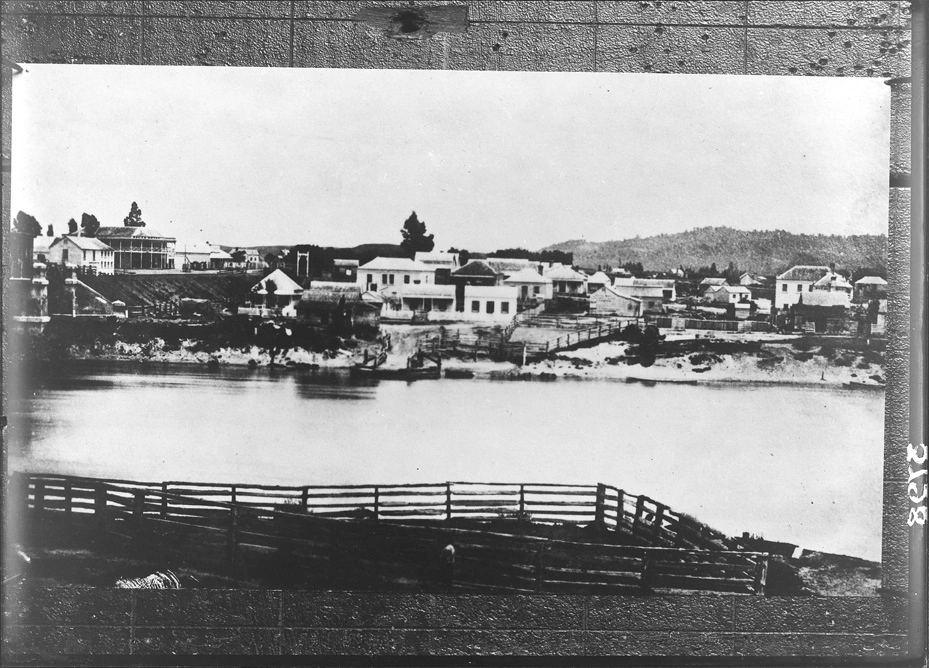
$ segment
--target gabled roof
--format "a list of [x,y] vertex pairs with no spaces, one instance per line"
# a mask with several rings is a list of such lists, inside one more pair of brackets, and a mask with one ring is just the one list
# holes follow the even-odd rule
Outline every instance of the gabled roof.
[[451,299],[455,298],[456,285],[426,284],[403,284],[397,291],[398,296],[411,298],[427,297]]
[[217,248],[210,252],[210,259],[232,260],[232,256],[226,252],[221,249]]
[[306,289],[320,289],[334,292],[351,293],[360,293],[361,289],[359,285],[355,283],[316,280],[316,278],[304,283]]
[[805,265],[797,265],[789,269],[777,277],[778,280],[808,281],[813,282],[819,280],[826,273],[830,271],[829,266]]
[[834,306],[848,307],[850,304],[849,296],[843,292],[821,290],[817,290],[812,292],[804,292],[800,297],[800,303],[807,306],[836,307]]
[[113,249],[98,239],[90,237],[86,237],[67,235],[58,238],[50,244],[49,248],[67,239],[82,250],[86,250],[113,251]]
[[414,260],[426,264],[433,264],[458,266],[458,254],[439,251],[420,251],[415,253]]
[[408,258],[377,257],[359,268],[360,270],[377,271],[409,271],[430,272],[434,269],[425,264]]
[[343,259],[337,258],[333,260],[333,266],[344,267],[358,267],[360,262],[356,259]]
[[104,239],[114,238],[145,238],[167,240],[175,241],[175,238],[164,235],[152,228],[144,227],[114,226],[102,226],[97,230],[96,237]]
[[589,284],[593,283],[596,284],[612,285],[612,280],[605,273],[601,271],[597,271],[587,279]]
[[723,288],[725,286],[719,285],[708,285],[703,292],[704,295],[709,294],[714,294]]
[[505,284],[549,284],[553,282],[550,278],[540,275],[537,271],[527,267],[511,275],[502,282]]
[[544,274],[548,277],[553,280],[583,282],[588,278],[569,267],[564,265],[560,265],[552,268]]
[[531,268],[536,267],[538,263],[527,259],[490,257],[483,260],[499,274],[510,274],[515,273],[527,267]]
[[668,279],[656,279],[634,278],[617,278],[614,283],[614,286],[637,287],[647,287],[668,289],[674,287],[676,281]]
[[701,286],[705,285],[714,286],[718,286],[726,284],[726,278],[706,277],[700,283]]
[[176,243],[176,252],[178,255],[191,254],[207,254],[213,251],[212,247],[209,243],[200,241],[180,241]]
[[888,284],[886,280],[878,276],[865,276],[855,281],[855,285],[886,285]]
[[607,296],[620,298],[624,300],[632,301],[640,304],[642,300],[631,296],[622,294],[610,286],[605,286],[599,289],[590,295],[590,298],[596,300]]
[[852,285],[842,275],[831,271],[825,275],[814,283],[814,286],[819,287],[838,287],[851,289]]
[[744,286],[739,285],[735,286],[725,285],[721,285],[723,286],[718,286],[720,290],[724,290],[730,293],[737,294],[751,294],[751,290]]
[[268,281],[272,281],[275,287],[274,294],[281,295],[295,295],[302,294],[303,288],[280,269],[276,269],[256,284],[251,290],[258,294],[267,294],[265,287]]
[[461,277],[468,276],[490,277],[495,278],[498,273],[484,260],[472,260],[452,273],[453,276]]

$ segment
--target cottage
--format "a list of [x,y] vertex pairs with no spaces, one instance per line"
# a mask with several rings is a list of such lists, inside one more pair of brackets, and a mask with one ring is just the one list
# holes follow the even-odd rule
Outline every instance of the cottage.
[[705,292],[706,288],[713,286],[721,286],[726,284],[727,282],[726,278],[718,277],[706,277],[701,280],[699,285],[701,290]]
[[114,250],[114,267],[115,271],[138,270],[169,270],[174,268],[176,239],[162,234],[154,229],[146,227],[106,226],[98,228],[95,237]]
[[360,328],[378,329],[380,321],[381,304],[374,305],[366,301],[358,284],[333,281],[312,281],[308,287],[304,289],[296,306],[297,319],[317,326],[328,327],[353,332]]
[[763,287],[768,281],[762,277],[755,276],[748,272],[743,272],[739,279],[739,284],[748,287]]
[[249,305],[238,309],[239,314],[270,318],[276,317],[297,318],[296,306],[301,299],[304,289],[280,269],[276,269],[257,283],[251,290]]
[[47,263],[50,245],[55,239],[54,237],[42,236],[37,236],[34,239],[32,254],[33,252],[33,262]]
[[390,294],[381,293],[385,300],[382,311],[382,317],[397,320],[410,321],[415,319],[428,320],[456,320],[456,289],[455,285],[411,284],[398,286],[396,290]]
[[357,259],[340,258],[335,258],[329,275],[329,280],[335,282],[345,282],[356,283],[358,274],[359,262]]
[[501,284],[503,279],[508,277],[524,269],[530,268],[536,270],[540,265],[545,266],[541,263],[527,259],[519,258],[512,258],[490,257],[484,260],[497,274]]
[[415,252],[414,260],[433,268],[434,270],[441,269],[447,269],[449,273],[455,271],[460,267],[459,260],[459,254],[451,252],[431,251],[427,252],[423,251]]
[[832,291],[821,290],[803,293],[799,298],[797,302],[789,307],[789,316],[795,328],[812,330],[816,332],[833,333],[844,333],[849,331],[849,308],[850,302],[846,293],[839,291]]
[[473,260],[451,273],[451,279],[452,283],[458,286],[472,285],[491,286],[499,285],[505,277],[490,265],[489,261],[485,260]]
[[843,277],[834,271],[835,264],[829,266],[809,265],[797,265],[776,277],[775,308],[782,309],[798,302],[800,296],[811,292],[815,289],[821,290],[847,292],[850,296],[854,288]]
[[601,271],[596,272],[587,278],[587,290],[588,294],[592,294],[604,287],[612,286],[612,279],[605,273]]
[[587,277],[571,268],[562,264],[555,264],[543,274],[553,282],[553,293],[557,296],[581,296],[587,294]]
[[887,285],[887,281],[878,276],[865,276],[854,282],[854,296],[853,301],[857,303],[869,302],[873,299],[886,299]]
[[643,312],[661,312],[664,304],[676,300],[675,280],[657,279],[617,278],[614,282],[613,288],[618,294],[639,299],[642,303]]
[[638,299],[624,295],[618,292],[612,286],[606,286],[593,293],[590,297],[590,309],[598,314],[603,314],[636,317],[642,315],[643,309],[642,301]]
[[521,306],[552,299],[553,295],[553,285],[551,279],[542,275],[535,269],[526,267],[503,280],[503,285],[516,287]]
[[220,248],[215,248],[211,250],[209,264],[210,269],[219,270],[225,269],[232,263],[233,259],[231,255]]
[[464,290],[464,303],[460,305],[459,313],[463,320],[489,322],[503,322],[511,320],[516,315],[518,293],[515,286],[487,286],[465,285]]
[[47,257],[49,263],[58,264],[71,264],[83,271],[102,274],[114,274],[114,249],[96,238],[75,236],[63,236],[56,239],[50,244]]
[[741,285],[736,286],[724,285],[713,286],[714,289],[710,296],[710,301],[717,304],[737,304],[741,302],[747,302],[751,300],[751,291],[747,288]]
[[210,268],[210,256],[214,249],[207,242],[190,241],[176,242],[175,259],[175,266],[179,265],[184,271],[197,270],[204,270]]
[[378,257],[358,268],[357,284],[364,290],[373,291],[385,291],[401,285],[418,285],[434,283],[435,270],[427,265],[407,258]]

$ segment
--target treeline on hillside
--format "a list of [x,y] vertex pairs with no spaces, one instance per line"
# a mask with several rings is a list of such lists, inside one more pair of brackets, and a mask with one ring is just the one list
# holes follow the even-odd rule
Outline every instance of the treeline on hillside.
[[617,267],[630,263],[640,263],[647,270],[696,269],[714,264],[722,269],[732,264],[745,270],[761,274],[776,274],[796,264],[827,264],[834,261],[839,267],[886,267],[887,235],[829,235],[795,234],[781,230],[759,230],[745,231],[724,227],[705,227],[674,234],[666,234],[607,242],[567,241],[547,247],[543,251],[561,251],[573,253],[574,262],[583,266],[607,265]]

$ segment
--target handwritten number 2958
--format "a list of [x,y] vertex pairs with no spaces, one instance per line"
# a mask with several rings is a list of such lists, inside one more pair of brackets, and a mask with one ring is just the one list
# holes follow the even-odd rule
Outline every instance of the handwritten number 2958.
[[925,502],[929,493],[926,483],[927,469],[926,465],[927,459],[927,449],[924,443],[916,446],[909,444],[907,448],[907,459],[909,466],[909,476],[907,490],[908,497],[911,503],[907,524],[912,527],[916,524],[925,525],[927,518],[927,506]]

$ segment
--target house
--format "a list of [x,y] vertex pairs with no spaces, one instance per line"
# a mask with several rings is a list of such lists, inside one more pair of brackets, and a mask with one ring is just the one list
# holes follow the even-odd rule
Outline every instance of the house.
[[639,299],[642,303],[643,313],[661,311],[664,304],[676,300],[675,280],[659,279],[618,278],[614,281],[613,290],[622,295]]
[[465,285],[464,290],[464,303],[459,305],[458,313],[462,320],[486,322],[507,322],[515,316],[517,309],[518,292],[514,286],[491,286]]
[[819,290],[811,292],[804,292],[799,296],[797,301],[788,308],[789,318],[794,328],[812,330],[819,333],[845,333],[850,330],[849,311],[850,302],[847,294],[842,291]]
[[356,283],[358,274],[359,262],[357,259],[335,258],[330,273],[329,280],[335,282],[347,282]]
[[49,282],[45,274],[46,267],[44,263],[33,261],[35,238],[31,235],[14,231],[10,231],[6,239],[9,243],[10,278],[8,295],[4,295],[8,305],[7,312],[12,316],[12,320],[20,327],[36,329],[40,331],[50,320],[48,304],[48,288]]
[[555,264],[543,274],[553,282],[553,292],[555,296],[581,296],[587,294],[587,277],[571,268],[562,264]]
[[726,284],[727,282],[726,278],[718,277],[706,277],[701,280],[699,285],[700,289],[704,292],[707,287],[714,286],[721,286]]
[[839,291],[851,295],[853,288],[845,278],[835,272],[835,264],[829,266],[811,265],[799,265],[792,267],[776,277],[775,308],[782,309],[798,302],[800,296],[811,292],[815,289],[830,291]]
[[49,246],[47,261],[52,264],[70,264],[78,267],[80,271],[103,274],[114,274],[114,249],[96,238],[66,235],[55,239]]
[[487,260],[472,260],[466,264],[450,274],[452,283],[458,286],[473,285],[492,286],[499,285],[504,278],[503,274],[497,272],[490,264]]
[[38,236],[34,238],[33,249],[33,262],[47,263],[50,245],[55,239],[54,237],[42,236]]
[[114,250],[114,271],[145,270],[174,270],[176,239],[148,227],[110,226],[101,226],[96,233],[96,238]]
[[245,248],[246,258],[246,270],[255,270],[263,267],[263,260],[258,250],[254,248]]
[[381,311],[382,317],[395,320],[410,321],[417,318],[423,320],[458,320],[455,307],[456,303],[456,286],[440,284],[409,284],[398,286],[396,290],[389,294],[381,293],[385,300]]
[[502,283],[503,279],[527,268],[538,270],[539,265],[545,266],[541,263],[527,259],[517,258],[488,257],[484,261],[500,276],[498,284]]
[[337,330],[353,332],[360,328],[375,329],[379,328],[381,305],[368,303],[363,297],[362,291],[358,284],[334,281],[314,281],[304,289],[296,306],[297,319],[317,326],[332,327]]
[[748,287],[763,287],[767,282],[766,278],[754,276],[748,272],[745,272],[740,275],[739,284]]
[[211,250],[209,264],[210,269],[215,269],[219,270],[227,268],[231,264],[233,259],[231,255],[220,248],[215,248]]
[[214,249],[207,242],[191,241],[175,242],[175,266],[178,266],[185,271],[194,270],[204,270],[210,268],[210,256]]
[[435,270],[427,265],[408,258],[378,257],[359,267],[356,282],[363,290],[376,291],[384,291],[400,285],[417,285],[434,283]]
[[708,289],[712,291],[709,299],[712,303],[721,304],[737,304],[741,302],[747,302],[751,300],[751,291],[747,288],[741,285],[736,286],[724,285],[714,286]]
[[249,305],[237,308],[239,314],[269,318],[278,317],[297,318],[296,306],[301,299],[304,289],[280,269],[276,269],[251,288]]
[[641,300],[621,294],[610,286],[605,286],[590,295],[590,310],[599,314],[604,314],[637,317],[643,314],[643,305]]
[[527,267],[512,274],[503,281],[503,285],[515,287],[518,292],[518,298],[521,306],[526,305],[531,302],[538,302],[553,299],[553,284],[551,279],[542,275],[535,269]]
[[604,287],[611,286],[612,284],[612,280],[608,275],[601,271],[598,271],[588,277],[587,284],[587,290],[588,294],[592,294]]
[[868,302],[874,299],[882,299],[886,300],[887,286],[887,281],[880,277],[876,276],[866,276],[855,281],[854,286],[853,302],[858,303]]
[[414,260],[422,263],[435,269],[446,269],[450,272],[457,270],[460,266],[458,253],[435,251],[420,251],[415,253]]

